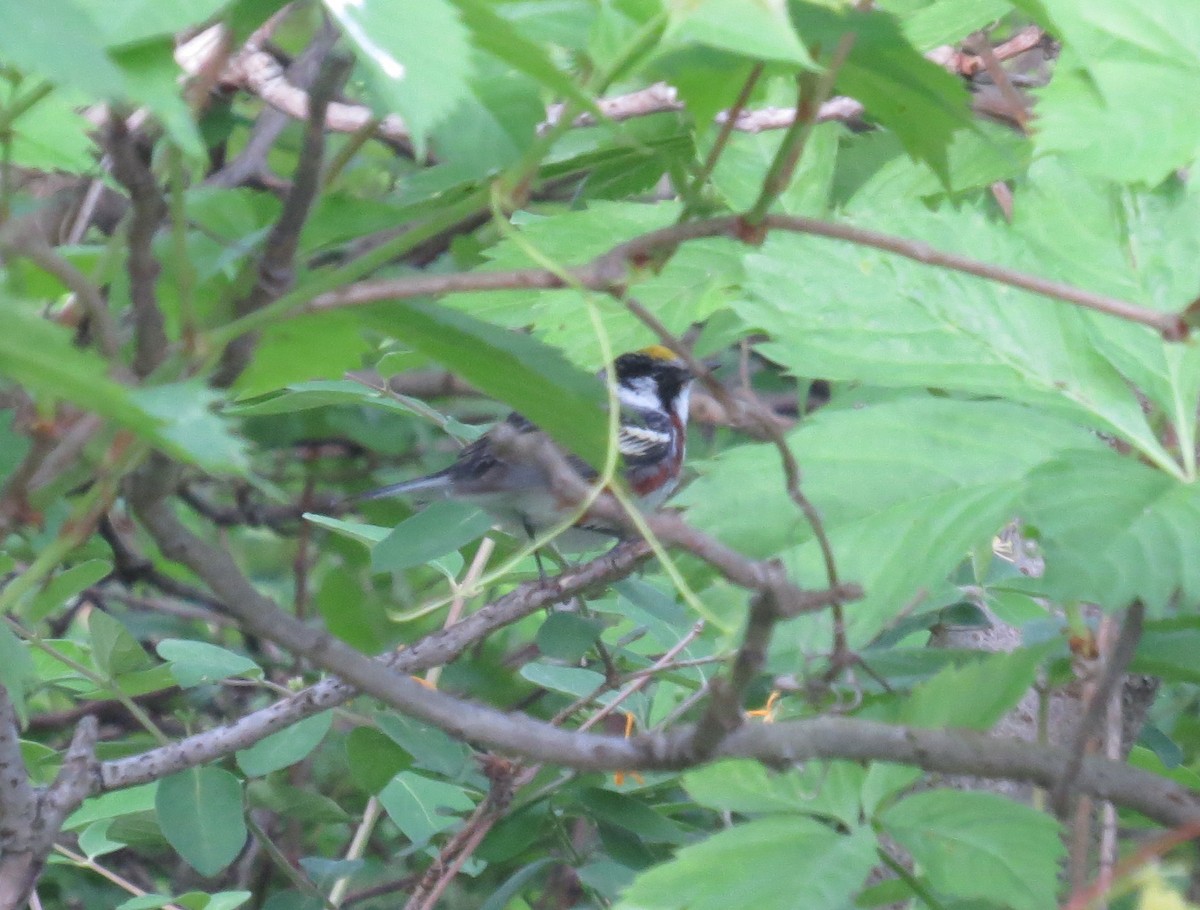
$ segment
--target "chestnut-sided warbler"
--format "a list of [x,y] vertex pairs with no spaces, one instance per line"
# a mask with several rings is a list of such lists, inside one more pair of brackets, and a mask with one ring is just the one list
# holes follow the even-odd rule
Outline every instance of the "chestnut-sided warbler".
[[[684,363],[668,348],[657,345],[618,356],[613,365],[620,416],[618,444],[624,481],[643,510],[657,510],[678,485],[685,453],[689,395],[693,378]],[[501,528],[514,535],[534,537],[560,523],[576,508],[553,491],[548,466],[532,461],[525,463],[498,448],[492,431],[464,448],[455,462],[440,471],[363,494],[359,499],[411,496],[420,500],[447,498],[473,503],[494,517]],[[573,526],[554,539],[561,550],[590,549],[622,535],[617,527],[586,513]],[[518,434],[540,432],[536,426],[515,412],[502,422]],[[569,455],[566,462],[585,480],[595,480],[598,471],[577,458]]]

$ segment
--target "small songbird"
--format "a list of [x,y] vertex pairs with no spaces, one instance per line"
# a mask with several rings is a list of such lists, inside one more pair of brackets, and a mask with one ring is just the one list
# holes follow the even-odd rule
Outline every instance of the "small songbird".
[[[613,364],[620,415],[618,443],[624,480],[644,510],[657,510],[677,487],[684,462],[690,388],[693,378],[685,364],[668,348],[657,345],[618,356]],[[455,462],[438,472],[378,489],[358,497],[365,500],[407,495],[419,500],[446,498],[473,503],[494,517],[501,528],[514,535],[532,538],[554,526],[575,510],[553,491],[547,466],[535,462],[523,463],[497,450],[493,430],[464,448]],[[591,549],[621,536],[620,528],[586,513],[574,525],[555,539],[555,546],[564,551]],[[541,432],[534,424],[515,412],[502,423],[518,434]],[[574,456],[567,456],[567,463],[585,480],[595,480],[598,471]]]

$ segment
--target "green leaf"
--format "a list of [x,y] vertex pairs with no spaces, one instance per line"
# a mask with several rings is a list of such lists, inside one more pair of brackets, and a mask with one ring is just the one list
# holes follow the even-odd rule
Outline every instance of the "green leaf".
[[25,691],[40,676],[28,652],[27,645],[18,638],[6,624],[0,624],[0,686],[4,687],[21,723],[25,723],[26,713]]
[[693,3],[672,5],[672,22],[663,40],[664,46],[696,44],[732,52],[751,58],[786,63],[807,69],[818,68],[793,28],[782,5],[756,0],[701,0]]
[[1179,592],[1186,604],[1200,601],[1200,541],[1193,531],[1200,518],[1200,491],[1195,483],[1182,483],[1131,458],[1106,450],[1088,453],[1073,453],[1050,462],[1032,474],[1021,513],[1037,531],[1047,567],[1041,579],[1027,581],[1023,586],[1062,600],[1089,600],[1110,608],[1123,608],[1135,598],[1142,598],[1153,612],[1163,610]]
[[43,589],[21,608],[20,613],[27,622],[37,623],[54,611],[62,607],[70,600],[108,575],[112,570],[112,564],[105,560],[96,559],[86,561],[65,569],[49,580]]
[[230,0],[179,0],[166,4],[150,0],[75,0],[90,17],[98,30],[101,42],[110,47],[130,44],[161,36],[173,37],[190,26],[202,24],[228,4]]
[[174,41],[171,35],[112,50],[111,57],[120,68],[130,99],[149,108],[162,123],[173,141],[192,159],[203,158],[205,147],[190,108],[184,99],[179,81],[179,69],[174,57]]
[[901,25],[905,35],[915,48],[924,53],[940,45],[955,43],[974,32],[985,28],[1011,11],[1011,4],[1006,0],[939,0],[926,4],[902,19]]
[[352,821],[350,814],[331,798],[310,788],[295,787],[287,783],[283,775],[266,778],[260,778],[249,782],[247,786],[247,801],[250,806],[256,808],[261,807],[306,825],[345,824]]
[[366,792],[376,794],[396,775],[412,765],[412,756],[387,735],[371,727],[361,726],[352,730],[346,738],[345,743],[350,774],[355,783]]
[[734,759],[688,771],[683,778],[683,786],[697,803],[714,809],[745,814],[797,814],[828,817],[852,826],[860,816],[860,795],[866,771],[850,762],[834,762],[794,769],[781,773],[771,772],[756,760]]
[[[359,368],[368,348],[359,319],[354,312],[332,310],[308,314],[276,323],[264,331],[255,350],[255,356],[245,372],[237,380],[234,387],[239,396],[244,398],[272,391],[292,384],[323,379],[341,380],[346,371]],[[346,386],[357,385],[364,397],[371,392],[360,384],[345,382]]]
[[521,667],[520,675],[533,684],[575,697],[585,697],[591,695],[604,684],[604,676],[596,671],[574,667],[568,667],[532,662]]
[[686,832],[677,823],[633,797],[609,790],[594,788],[584,788],[578,795],[579,801],[589,814],[598,821],[619,827],[631,832],[646,843],[681,844],[688,839]]
[[294,723],[283,729],[264,738],[247,749],[236,752],[237,765],[247,776],[259,777],[289,766],[302,760],[318,746],[330,729],[333,718],[332,712],[325,711]]
[[1131,667],[1133,672],[1162,677],[1165,681],[1178,682],[1200,683],[1200,668],[1195,659],[1200,643],[1200,626],[1194,616],[1148,622]]
[[401,772],[379,794],[379,799],[388,815],[414,846],[425,844],[434,835],[460,822],[459,814],[475,809],[475,801],[462,787],[429,778],[410,772]]
[[[748,325],[768,330],[782,341],[758,349],[800,375],[853,380],[888,387],[922,386],[1013,398],[1057,414],[1074,413],[1077,419],[1120,435],[1158,465],[1178,471],[1147,422],[1145,413],[1126,381],[1092,342],[1092,319],[1080,310],[966,275],[929,267],[865,248],[801,237],[774,235],[747,263],[749,298],[732,304]],[[890,214],[872,219],[873,226],[898,234],[919,237],[926,243],[1037,274],[1044,270],[1025,242],[978,211],[945,209],[935,213],[895,206]],[[795,306],[796,287],[820,287],[828,290],[801,307]]]
[[159,643],[156,650],[161,658],[170,662],[171,673],[182,688],[188,688],[238,675],[260,676],[262,672],[260,667],[248,657],[202,641],[174,639],[166,639]]
[[305,513],[303,519],[347,538],[373,547],[383,540],[390,534],[391,530],[385,527],[338,519],[314,513]]
[[27,73],[41,75],[53,82],[68,85],[87,93],[90,98],[120,95],[126,86],[121,73],[95,40],[95,26],[89,16],[70,0],[54,0],[31,8],[20,0],[0,0],[0,21],[20,24],[19,28],[0,29],[0,55],[8,65]]
[[837,90],[862,102],[868,114],[896,134],[911,157],[924,161],[943,179],[947,176],[946,151],[954,131],[967,127],[971,121],[967,93],[960,80],[926,58],[908,42],[895,18],[885,12],[843,7],[837,10],[816,3],[794,2],[790,6],[794,18],[805,37],[831,52],[848,32],[855,36],[849,54],[837,75]]
[[1001,894],[1006,905],[1018,910],[1047,910],[1057,905],[1058,862],[1065,852],[1056,820],[1044,813],[990,793],[938,790],[911,795],[885,811],[880,819],[887,833],[907,849],[935,889],[956,897],[992,900]]
[[435,502],[401,523],[386,537],[371,549],[371,568],[373,572],[397,572],[425,564],[453,552],[487,532],[493,525],[494,519],[474,507],[453,500]]
[[466,30],[453,7],[445,0],[428,0],[405,7],[402,16],[384,0],[324,0],[324,6],[340,25],[346,38],[353,44],[371,89],[386,110],[398,113],[403,117],[420,156],[430,131],[468,94],[470,50]]
[[439,729],[412,719],[392,714],[384,714],[376,717],[378,728],[413,757],[413,763],[418,767],[451,778],[458,777],[468,769],[469,753],[467,746]]
[[231,773],[218,768],[201,766],[165,778],[159,782],[155,805],[158,822],[164,836],[179,855],[201,874],[207,876],[215,875],[235,859],[245,842],[247,835],[244,817],[241,784]]
[[534,881],[542,870],[556,861],[553,857],[546,856],[527,864],[514,873],[489,895],[486,901],[480,906],[480,910],[505,910],[530,882]]
[[1064,42],[1051,83],[1037,92],[1038,127],[1035,138],[1040,154],[1061,153],[1073,166],[1094,174],[1125,182],[1158,183],[1174,169],[1187,166],[1200,150],[1200,124],[1193,119],[1172,116],[1200,92],[1200,26],[1195,17],[1179,15],[1179,6],[1171,0],[1096,4],[1081,0],[1044,0],[1043,7],[1053,21],[1052,32]]
[[94,860],[100,856],[114,852],[127,846],[125,842],[108,838],[108,830],[112,822],[111,818],[92,823],[79,834],[78,840],[79,848],[88,859]]
[[200,380],[142,388],[131,396],[146,412],[159,418],[163,424],[156,435],[168,445],[171,451],[184,457],[190,462],[213,472],[244,472],[248,463],[245,441],[232,434],[228,424],[212,410],[219,399],[219,395],[206,387]]
[[599,637],[604,627],[600,621],[581,616],[572,612],[558,611],[551,614],[540,626],[536,635],[536,643],[540,652],[549,657],[570,662],[575,662],[582,658],[592,647]]
[[904,700],[901,710],[901,722],[913,726],[934,728],[963,728],[981,730],[989,729],[1018,702],[1034,683],[1038,666],[1046,656],[1047,647],[1023,648],[1013,652],[989,654],[961,667],[948,666],[931,679],[917,686],[908,698]]
[[[855,827],[844,835],[809,818],[779,817],[747,822],[718,833],[697,844],[680,849],[671,860],[639,875],[623,896],[617,910],[775,910],[794,910],[799,894],[807,907],[838,907],[849,904],[876,861],[875,838],[869,828]],[[720,870],[737,870],[737,890],[713,886]]]
[[154,809],[158,786],[158,782],[146,784],[114,791],[86,799],[77,810],[68,816],[63,826],[65,830],[74,830],[96,822],[150,811]]
[[94,665],[104,674],[111,678],[152,667],[152,661],[140,644],[118,619],[101,610],[94,610],[88,616],[88,626]]
[[409,301],[374,316],[379,327],[461,375],[474,386],[518,410],[566,448],[595,465],[603,464],[607,443],[607,426],[600,409],[603,388],[595,378],[571,366],[558,351],[524,335],[499,330],[495,325],[443,307]]

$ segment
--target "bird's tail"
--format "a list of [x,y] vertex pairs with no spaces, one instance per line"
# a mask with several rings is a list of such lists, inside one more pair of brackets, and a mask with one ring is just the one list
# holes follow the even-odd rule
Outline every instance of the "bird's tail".
[[353,502],[369,501],[400,496],[410,496],[422,494],[433,497],[444,494],[449,485],[450,481],[444,474],[436,473],[357,494],[351,498]]

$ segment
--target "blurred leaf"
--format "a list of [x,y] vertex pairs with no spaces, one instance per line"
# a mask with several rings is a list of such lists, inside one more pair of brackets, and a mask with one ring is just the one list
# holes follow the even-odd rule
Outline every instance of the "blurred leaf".
[[348,538],[372,547],[386,538],[391,532],[388,528],[357,522],[342,520],[314,513],[305,513],[303,517],[306,521]]
[[260,777],[299,762],[307,756],[318,746],[330,729],[333,718],[332,712],[325,711],[296,722],[260,740],[249,748],[237,751],[236,758],[238,766],[247,776]]
[[520,674],[523,678],[536,685],[555,691],[576,697],[585,697],[593,695],[605,682],[603,675],[593,670],[531,662],[521,667]]
[[376,794],[396,775],[412,765],[412,756],[389,737],[374,728],[362,726],[354,728],[345,739],[345,743],[350,774],[355,783],[366,792]]
[[[838,907],[849,904],[877,860],[874,835],[868,828],[856,827],[844,835],[809,818],[778,817],[742,823],[677,851],[673,859],[640,874],[624,893],[617,910],[685,910],[791,910],[796,907],[797,895],[803,895],[806,907]],[[722,870],[737,870],[738,888],[734,892],[714,885],[714,874]]]
[[115,97],[121,95],[126,85],[121,73],[95,40],[95,26],[90,17],[72,0],[49,0],[33,8],[19,0],[0,0],[0,20],[11,24],[20,23],[20,28],[0,28],[0,54],[8,65],[28,73],[41,75],[53,82],[68,85],[87,93],[88,98]]
[[536,880],[538,876],[544,869],[555,861],[552,857],[546,856],[527,864],[514,873],[489,895],[486,901],[481,905],[480,910],[504,910],[510,906],[514,900],[528,884]]
[[495,521],[477,508],[457,501],[446,500],[432,503],[394,528],[391,533],[371,549],[371,568],[373,572],[397,572],[425,564],[460,548],[488,531]]
[[604,627],[601,622],[571,612],[557,611],[550,614],[538,629],[535,640],[540,652],[549,657],[570,662],[577,662],[590,650],[599,637]]
[[1178,119],[1173,114],[1200,92],[1200,22],[1193,16],[1179,16],[1179,7],[1171,0],[1097,4],[1081,0],[1043,0],[1042,6],[1051,19],[1053,33],[1064,42],[1052,81],[1037,92],[1038,127],[1036,139],[1040,154],[1060,153],[1076,168],[1111,179],[1154,186],[1175,169],[1189,165],[1200,150],[1200,124],[1191,118]]
[[88,617],[88,627],[94,665],[105,675],[112,678],[153,666],[150,657],[120,621],[102,610],[92,610]]
[[346,371],[359,368],[368,349],[360,321],[355,313],[339,310],[332,310],[304,315],[274,324],[264,331],[255,350],[255,356],[245,372],[237,380],[234,387],[239,396],[244,398],[276,390],[293,383],[325,379],[341,380]]
[[369,85],[386,110],[401,114],[421,155],[429,132],[467,96],[470,54],[466,30],[453,7],[445,0],[427,0],[404,7],[403,16],[383,0],[325,0],[324,6],[340,25],[346,38],[355,46],[357,56],[367,76]]
[[86,799],[77,810],[68,816],[63,826],[65,830],[76,830],[97,821],[150,811],[154,808],[158,785],[158,781],[150,783],[113,791]]
[[435,780],[410,772],[401,772],[379,794],[379,799],[388,815],[413,845],[424,845],[434,835],[459,823],[461,813],[475,809],[475,800],[459,786]]
[[911,14],[902,18],[901,23],[904,34],[916,49],[924,53],[940,45],[955,43],[974,32],[985,28],[1011,11],[1012,5],[1006,0],[940,0],[924,5]]
[[666,46],[693,43],[728,51],[754,59],[777,61],[808,69],[818,68],[788,19],[783,5],[759,0],[699,0],[689,4],[677,4],[672,7],[672,21],[664,40]]
[[75,0],[90,17],[99,31],[100,40],[108,47],[131,44],[159,36],[173,37],[191,26],[203,23],[229,4],[229,0],[177,0],[171,3],[160,3],[155,0]]
[[848,32],[855,36],[848,56],[837,75],[837,90],[862,102],[868,115],[896,134],[911,157],[924,161],[944,180],[947,176],[946,155],[953,133],[971,124],[967,93],[959,79],[929,60],[908,42],[894,16],[877,10],[864,11],[844,6],[836,10],[820,4],[794,1],[789,6],[798,27],[807,40],[831,52]]
[[279,775],[266,778],[260,778],[249,782],[246,787],[248,804],[252,807],[261,807],[304,824],[318,825],[333,824],[346,824],[352,821],[350,814],[332,799],[310,788],[295,787],[285,782],[285,776]]
[[579,802],[595,820],[628,830],[647,843],[682,844],[689,840],[687,832],[675,822],[659,812],[647,806],[639,799],[614,791],[587,787],[578,794]]
[[570,365],[559,352],[525,335],[499,330],[495,325],[443,307],[411,301],[376,315],[377,326],[462,376],[475,387],[515,408],[565,447],[594,465],[602,465],[607,447],[607,425],[600,408],[603,397],[601,384],[593,377]]
[[19,639],[6,624],[0,624],[0,684],[6,691],[21,724],[25,723],[27,717],[25,696],[26,688],[36,680],[45,682],[29,655],[26,644]]
[[1200,626],[1194,617],[1148,621],[1131,667],[1131,671],[1160,677],[1169,682],[1200,683],[1200,668],[1195,659],[1200,643]]
[[1051,461],[1032,474],[1021,513],[1037,531],[1047,567],[1041,578],[1011,584],[1064,600],[1088,600],[1112,609],[1125,607],[1135,598],[1142,598],[1152,612],[1162,610],[1179,594],[1192,605],[1200,599],[1200,539],[1192,532],[1200,518],[1200,491],[1195,483],[1182,483],[1137,461],[1106,450],[1087,453],[1073,453]]
[[179,68],[174,58],[174,36],[166,36],[113,50],[110,57],[120,67],[130,99],[149,108],[163,124],[171,138],[190,158],[201,159],[205,152],[205,147],[190,108],[184,99],[179,81]]
[[1048,648],[1043,646],[1034,648],[1022,648],[1012,652],[989,654],[960,667],[947,667],[931,679],[917,686],[903,703],[900,719],[902,723],[916,727],[988,730],[1009,710],[1014,707],[1035,681],[1037,669],[1046,656]]
[[388,618],[386,601],[373,596],[358,573],[339,566],[328,571],[322,579],[316,595],[316,605],[329,632],[364,653],[374,654],[396,639],[398,627]]
[[466,745],[452,738],[441,730],[410,718],[385,713],[376,717],[379,729],[411,755],[417,767],[454,779],[463,774],[469,766],[469,751]]
[[160,641],[156,650],[161,658],[170,662],[170,671],[183,689],[214,682],[233,676],[261,676],[262,669],[251,659],[223,648],[201,641],[174,639]]
[[757,761],[734,759],[688,771],[683,777],[683,785],[693,799],[709,808],[743,814],[800,814],[832,818],[848,825],[856,823],[861,813],[859,795],[866,775],[864,769],[849,762],[831,762],[779,773],[770,771]]
[[162,779],[159,783],[155,804],[158,821],[163,834],[183,859],[202,875],[211,876],[223,869],[237,857],[245,842],[247,834],[243,813],[241,784],[232,774],[219,768],[201,767],[190,769]]
[[1059,861],[1065,852],[1057,823],[1050,815],[990,793],[937,790],[910,795],[884,812],[880,818],[886,832],[908,851],[936,889],[956,897],[988,900],[1003,894],[1005,903],[1016,910],[1048,910],[1056,905],[1055,896]]
[[20,609],[21,617],[28,622],[39,622],[112,572],[112,564],[106,560],[95,559],[83,562],[65,569],[54,576],[48,581],[42,590]]
[[132,396],[147,412],[160,418],[164,422],[157,434],[169,444],[172,452],[181,455],[191,462],[213,472],[244,472],[247,464],[246,442],[233,434],[227,422],[212,411],[219,395],[197,380],[138,389]]

